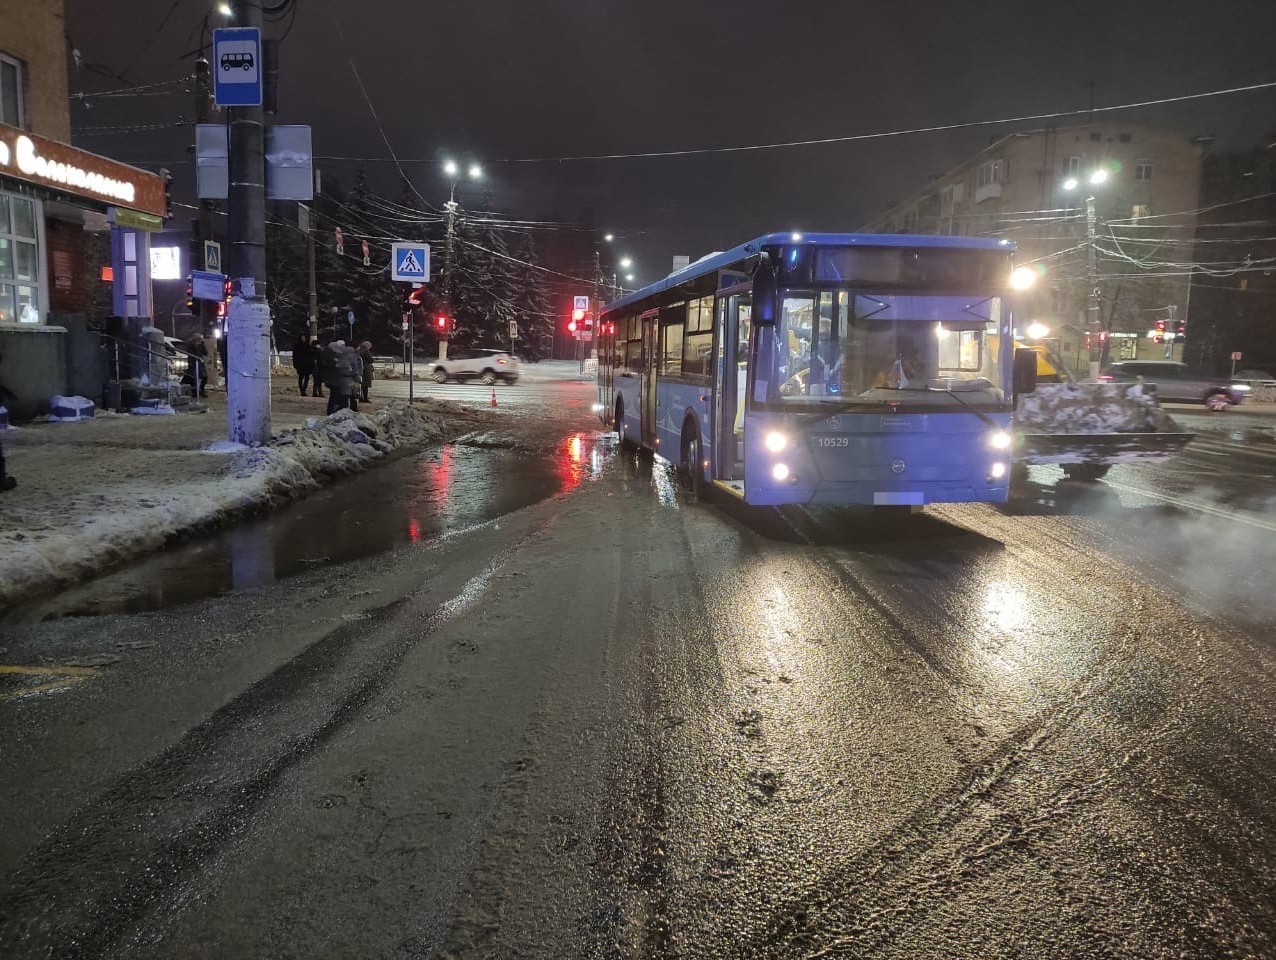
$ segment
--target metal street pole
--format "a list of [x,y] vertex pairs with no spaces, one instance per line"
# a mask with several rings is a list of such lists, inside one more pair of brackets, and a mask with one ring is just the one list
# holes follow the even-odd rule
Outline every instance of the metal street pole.
[[[245,444],[262,444],[271,438],[270,383],[270,309],[266,298],[264,120],[263,106],[230,108],[229,207],[229,259],[232,279],[238,284],[238,292],[232,296],[227,316],[227,387],[229,440]],[[261,29],[263,20],[261,0],[235,0],[234,23],[238,26]]]
[[1089,380],[1094,383],[1098,380],[1102,354],[1100,308],[1100,291],[1097,265],[1096,236],[1096,202],[1092,193],[1086,197],[1087,269],[1090,288],[1088,304],[1088,324],[1090,343]]
[[[196,61],[194,69],[195,116],[197,125],[209,122],[211,113],[212,93],[208,61],[201,55]],[[204,241],[214,240],[214,226],[215,201],[201,198],[198,202],[197,225],[197,245],[202,269],[208,269],[208,264],[204,262]],[[216,316],[214,303],[200,298],[197,303],[200,336],[206,337],[211,335]],[[192,271],[196,268],[192,262]]]
[[314,230],[315,226],[313,210],[307,208],[308,284],[309,337],[313,340],[318,340],[318,314],[317,291],[316,258],[316,240]]

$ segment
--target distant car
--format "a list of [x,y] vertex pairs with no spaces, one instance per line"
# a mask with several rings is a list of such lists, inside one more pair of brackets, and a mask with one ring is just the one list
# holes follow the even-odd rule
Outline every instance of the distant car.
[[486,385],[496,384],[497,380],[512,384],[518,381],[520,373],[520,361],[503,350],[487,349],[474,349],[457,356],[450,356],[445,360],[431,361],[431,378],[437,382],[477,380]]
[[1155,386],[1156,395],[1162,401],[1189,403],[1202,403],[1212,411],[1224,411],[1233,405],[1240,404],[1250,389],[1248,385],[1236,382],[1233,378],[1215,376],[1205,371],[1190,367],[1180,362],[1168,361],[1120,361],[1110,364],[1100,375],[1100,381],[1132,382],[1141,377],[1146,382]]

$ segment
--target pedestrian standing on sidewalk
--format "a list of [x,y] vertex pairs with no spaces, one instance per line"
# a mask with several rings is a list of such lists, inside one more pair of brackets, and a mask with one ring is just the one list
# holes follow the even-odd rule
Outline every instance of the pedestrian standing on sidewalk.
[[295,339],[292,351],[292,364],[297,373],[298,381],[299,395],[305,397],[311,377],[315,374],[314,363],[314,357],[311,351],[308,338],[304,332]]
[[224,389],[228,390],[230,374],[227,361],[227,338],[224,332],[217,340],[217,347]]
[[323,350],[318,339],[311,339],[308,344],[307,348],[313,372],[313,397],[323,398],[321,387],[323,382],[321,368],[321,363],[323,355]]
[[362,401],[369,402],[369,394],[373,379],[373,363],[372,346],[370,342],[365,340],[359,346],[359,353],[362,361],[361,396]]
[[323,366],[325,373],[325,383],[329,391],[327,410],[328,415],[350,406],[354,393],[358,388],[359,377],[354,365],[358,358],[358,352],[348,347],[343,340],[334,340],[324,349]]
[[363,374],[363,360],[359,350],[352,345],[345,345],[338,356],[338,361],[344,375],[343,383],[348,391],[348,407],[353,411],[358,411],[358,404],[362,386]]

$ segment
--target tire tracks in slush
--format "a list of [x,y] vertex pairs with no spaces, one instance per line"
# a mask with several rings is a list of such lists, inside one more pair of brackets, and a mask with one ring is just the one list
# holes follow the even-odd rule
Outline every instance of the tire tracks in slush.
[[[375,651],[369,650],[370,627],[388,627],[421,598],[419,592],[372,611],[368,620],[342,625],[249,687],[159,755],[117,781],[36,847],[0,885],[0,943],[6,944],[6,960],[38,956],[99,958],[124,940],[140,920],[176,895],[183,882],[244,831],[290,770],[323,746],[381,692],[413,649],[467,609],[486,591],[499,569],[556,521],[550,516],[500,548],[460,589],[409,629],[391,630]],[[347,657],[361,657],[364,670],[347,676],[340,668]],[[289,711],[319,700],[321,709],[297,717]]]

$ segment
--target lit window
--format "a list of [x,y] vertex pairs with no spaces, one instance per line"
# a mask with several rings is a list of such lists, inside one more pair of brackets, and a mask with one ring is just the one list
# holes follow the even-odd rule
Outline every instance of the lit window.
[[0,323],[40,323],[39,281],[41,268],[38,253],[37,218],[41,214],[34,201],[28,198],[0,193]]
[[0,122],[15,127],[23,127],[22,92],[22,67],[21,62],[0,54]]
[[1137,182],[1146,182],[1151,181],[1153,174],[1153,165],[1151,161],[1143,160],[1135,162],[1134,169],[1134,180]]

